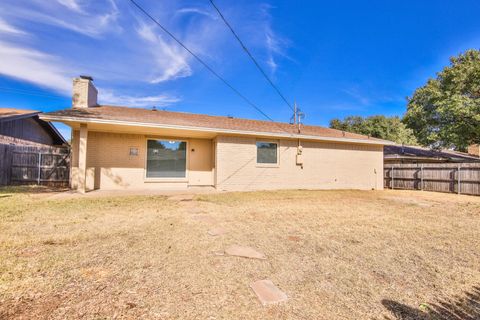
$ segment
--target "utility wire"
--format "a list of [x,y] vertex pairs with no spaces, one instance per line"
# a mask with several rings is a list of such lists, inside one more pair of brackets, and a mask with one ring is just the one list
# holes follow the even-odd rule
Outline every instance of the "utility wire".
[[[235,93],[240,97],[247,103],[256,110],[260,113],[266,118],[275,123],[277,123],[259,107],[234,87],[225,79],[214,70],[205,62],[197,55],[193,52],[167,29],[157,20],[151,15],[141,6],[134,0],[129,0],[132,4],[153,22],[158,26],[168,35],[189,53],[209,71],[220,80]],[[287,133],[283,128],[281,129]]]
[[278,88],[269,77],[251,53],[243,42],[227,20],[213,1],[214,0],[209,0],[212,5],[215,9],[223,21],[230,30],[234,36],[240,44],[242,48],[245,52],[250,58],[258,69],[273,88],[278,94],[281,98],[288,106],[291,110],[295,112],[294,108],[288,101]]

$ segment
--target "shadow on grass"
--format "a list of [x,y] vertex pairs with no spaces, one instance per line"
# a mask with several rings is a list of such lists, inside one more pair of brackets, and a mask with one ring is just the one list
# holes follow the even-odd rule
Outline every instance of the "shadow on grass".
[[24,185],[20,186],[0,186],[0,195],[5,198],[7,193],[9,197],[11,194],[26,193],[44,193],[59,192],[63,192],[69,190],[68,188],[64,187],[47,186],[29,185]]
[[390,311],[394,318],[388,318],[386,319],[407,320],[458,320],[480,320],[480,287],[476,286],[469,292],[465,292],[462,297],[456,297],[452,300],[442,300],[433,304],[423,304],[416,308],[402,304],[398,302],[386,299],[382,300],[384,307]]

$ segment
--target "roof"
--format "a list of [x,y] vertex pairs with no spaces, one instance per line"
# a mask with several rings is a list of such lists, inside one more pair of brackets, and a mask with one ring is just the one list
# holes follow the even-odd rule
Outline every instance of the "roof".
[[40,124],[44,129],[48,131],[51,136],[53,137],[57,144],[67,144],[66,140],[52,123],[43,120],[38,117],[41,113],[40,111],[19,109],[9,108],[0,108],[0,122],[7,122],[27,118],[32,118]]
[[261,134],[267,136],[280,136],[300,138],[306,137],[330,140],[377,144],[392,144],[392,142],[362,135],[319,126],[301,125],[301,132],[299,135],[297,126],[287,123],[245,119],[221,116],[213,116],[209,115],[144,109],[128,107],[110,106],[99,106],[88,108],[73,108],[42,114],[42,119],[53,121],[90,122],[112,123],[119,124],[141,124],[145,126],[153,126],[192,130],[207,131],[242,134]]
[[433,160],[437,162],[480,162],[480,157],[460,152],[448,150],[441,150],[439,151],[416,146],[389,145],[384,147],[384,159],[389,160],[398,160],[402,159],[407,160]]
[[38,111],[31,110],[27,110],[8,108],[0,108],[0,120],[10,119],[17,118],[30,117],[28,116],[36,115],[40,112]]

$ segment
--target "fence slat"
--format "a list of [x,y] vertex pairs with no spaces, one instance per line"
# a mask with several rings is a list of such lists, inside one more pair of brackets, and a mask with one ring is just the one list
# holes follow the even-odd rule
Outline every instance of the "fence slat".
[[480,163],[464,163],[458,164],[450,163],[434,164],[426,163],[424,164],[400,164],[390,165],[384,169],[384,186],[388,188],[418,190],[418,189],[428,191],[445,192],[474,195],[480,195]]
[[58,148],[54,147],[33,145],[18,145],[0,144],[0,185],[36,184],[49,185],[56,185],[67,186],[69,182],[70,166],[70,153],[69,148],[63,147]]

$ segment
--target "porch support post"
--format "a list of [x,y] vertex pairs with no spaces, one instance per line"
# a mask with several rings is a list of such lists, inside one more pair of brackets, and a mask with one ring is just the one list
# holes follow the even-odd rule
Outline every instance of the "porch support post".
[[79,141],[79,158],[78,163],[79,167],[78,172],[78,191],[82,193],[86,193],[86,182],[87,160],[87,147],[88,133],[87,124],[80,124]]

